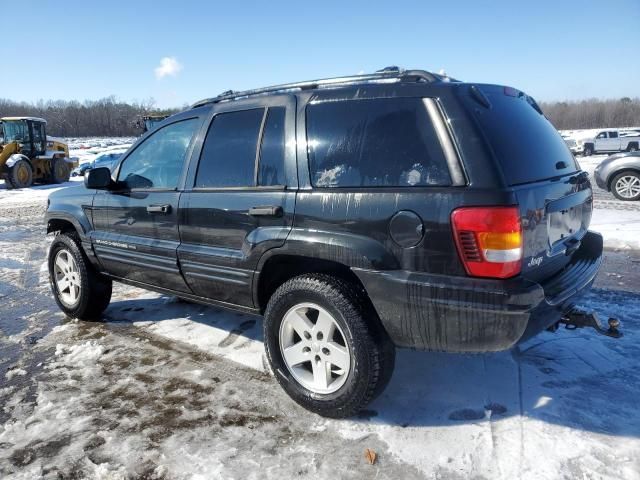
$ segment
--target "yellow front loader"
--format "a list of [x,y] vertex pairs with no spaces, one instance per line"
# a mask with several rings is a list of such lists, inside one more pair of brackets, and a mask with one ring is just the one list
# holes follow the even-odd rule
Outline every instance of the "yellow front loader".
[[46,121],[40,118],[30,117],[5,117],[0,120],[0,178],[4,179],[8,188],[27,188],[35,182],[42,183],[62,183],[69,180],[71,170],[77,166],[77,160],[69,158],[68,146],[62,142],[52,139],[48,140],[46,134]]

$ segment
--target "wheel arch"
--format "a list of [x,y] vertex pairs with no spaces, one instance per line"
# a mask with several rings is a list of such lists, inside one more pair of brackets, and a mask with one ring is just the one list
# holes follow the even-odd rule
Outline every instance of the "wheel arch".
[[12,154],[8,159],[5,164],[6,168],[8,169],[14,166],[17,162],[21,160],[25,160],[30,166],[32,170],[34,170],[34,166],[30,159],[25,155],[23,154]]
[[65,212],[47,212],[45,217],[47,228],[46,233],[48,234],[57,232],[61,232],[65,233],[70,232],[74,232],[78,235],[80,239],[84,239],[88,230],[87,226],[83,225],[81,221],[72,215]]
[[306,256],[287,254],[276,254],[268,257],[264,262],[254,278],[254,302],[260,312],[264,313],[270,298],[277,288],[292,278],[301,275],[315,273],[324,273],[344,280],[359,288],[373,308],[363,284],[351,268],[343,263],[331,260]]

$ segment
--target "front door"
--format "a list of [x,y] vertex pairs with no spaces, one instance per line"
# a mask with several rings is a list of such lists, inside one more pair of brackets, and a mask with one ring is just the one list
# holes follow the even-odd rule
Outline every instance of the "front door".
[[240,105],[218,105],[199,154],[199,162],[193,162],[187,181],[191,188],[185,190],[180,201],[181,243],[178,254],[183,273],[190,288],[198,295],[230,304],[252,307],[253,303],[251,293],[252,278],[259,259],[266,250],[282,245],[292,226],[297,182],[295,162],[295,101],[293,97],[282,96],[256,101],[245,101]]
[[116,189],[94,197],[94,212],[104,220],[97,224],[92,239],[96,255],[106,271],[111,275],[149,285],[185,292],[190,291],[181,275],[177,260],[177,248],[180,242],[178,223],[178,207],[181,193],[180,189],[185,165],[195,133],[201,125],[201,119],[196,117],[177,121],[158,130],[148,137],[124,158],[118,169]]

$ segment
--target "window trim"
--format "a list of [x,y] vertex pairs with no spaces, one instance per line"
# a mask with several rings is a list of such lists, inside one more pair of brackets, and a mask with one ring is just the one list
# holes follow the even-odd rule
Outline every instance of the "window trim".
[[[184,183],[192,155],[200,129],[202,125],[194,129],[190,142],[185,151],[182,170],[176,188],[160,187],[138,188],[118,188],[111,193],[136,192],[142,193],[145,192],[172,192],[184,190]],[[181,118],[164,126],[159,129],[148,132],[149,134],[140,138],[131,150],[124,153],[118,161],[116,167],[111,174],[117,187],[122,184],[118,180],[122,166],[137,149],[153,136],[165,128],[189,120],[201,120],[200,115],[195,115],[184,118]]]
[[[462,166],[460,151],[446,116],[438,99],[434,97],[422,96],[401,96],[397,97],[369,97],[365,98],[311,101],[304,106],[306,158],[311,190],[328,191],[346,190],[363,191],[388,189],[390,191],[405,191],[409,189],[416,191],[423,189],[428,190],[466,186],[468,185],[466,174]],[[311,160],[309,154],[309,141],[307,115],[309,106],[323,103],[350,102],[373,100],[396,100],[399,99],[420,99],[432,124],[443,152],[451,180],[451,185],[394,185],[340,186],[316,186],[313,182],[313,176],[311,170]]]

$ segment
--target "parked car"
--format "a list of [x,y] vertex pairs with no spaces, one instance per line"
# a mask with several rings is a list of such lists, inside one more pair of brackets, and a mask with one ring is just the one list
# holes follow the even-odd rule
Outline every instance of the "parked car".
[[562,135],[562,137],[570,151],[575,155],[582,153],[582,148],[578,146],[578,144],[576,140],[571,137]]
[[97,156],[95,160],[81,164],[81,165],[72,171],[71,175],[75,177],[80,175],[84,176],[88,171],[94,168],[105,167],[111,169],[116,163],[123,153],[108,153]]
[[71,172],[71,176],[74,177],[80,176],[84,176],[87,171],[92,168],[93,168],[93,161],[89,161],[81,164],[77,167],[72,170]]
[[51,288],[58,305],[68,316],[84,319],[98,318],[110,302],[113,280],[199,302],[264,316],[264,338],[268,360],[279,383],[294,400],[313,412],[332,417],[351,416],[383,391],[393,372],[396,347],[449,352],[487,352],[507,349],[558,323],[572,309],[577,296],[592,284],[602,261],[602,237],[588,230],[593,203],[590,182],[534,100],[514,88],[458,82],[429,72],[388,69],[374,74],[290,84],[242,92],[230,92],[197,103],[139,139],[123,156],[113,170],[94,168],[85,178],[85,188],[65,189],[52,193],[46,215],[47,232],[55,232],[48,259]]
[[627,201],[640,200],[640,152],[631,152],[612,155],[601,162],[596,168],[594,172],[594,176],[599,187],[613,193],[618,199]]
[[595,153],[628,151],[629,152],[638,151],[640,144],[640,135],[621,135],[617,129],[605,129],[597,132],[593,137],[587,138],[581,138],[577,140],[578,147],[586,157]]
[[104,167],[111,169],[115,166],[122,155],[122,151],[117,153],[107,153],[100,155],[94,160],[93,164],[93,168],[97,168]]

